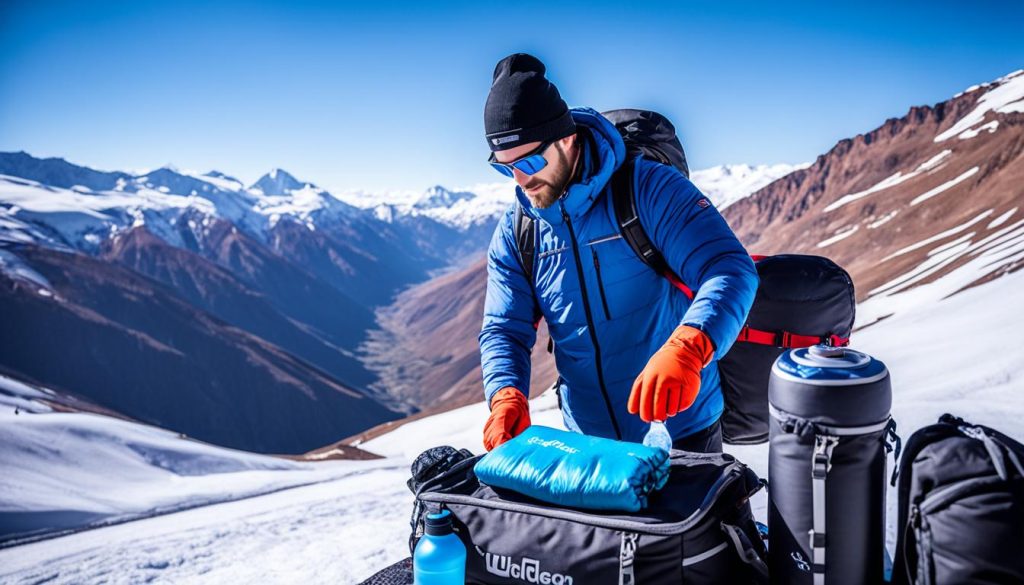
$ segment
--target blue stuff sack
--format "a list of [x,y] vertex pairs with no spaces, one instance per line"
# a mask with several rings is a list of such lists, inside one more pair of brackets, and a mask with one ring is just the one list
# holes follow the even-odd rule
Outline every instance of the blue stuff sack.
[[473,468],[478,480],[492,487],[505,488],[551,504],[586,509],[636,512],[646,507],[648,495],[664,486],[669,476],[669,455],[665,451],[640,444],[595,437],[536,425],[530,427],[517,437],[501,445],[480,459]]

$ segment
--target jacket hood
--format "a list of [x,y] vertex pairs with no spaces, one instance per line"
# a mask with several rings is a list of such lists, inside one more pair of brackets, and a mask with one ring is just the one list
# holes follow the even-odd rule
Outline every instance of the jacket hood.
[[562,207],[573,220],[586,214],[608,183],[613,173],[625,161],[626,151],[624,142],[618,131],[610,121],[596,111],[590,108],[573,108],[570,113],[577,126],[589,130],[590,139],[582,141],[581,159],[584,165],[581,179],[571,184],[564,195],[553,205],[545,209],[534,209],[520,187],[516,186],[516,195],[525,212],[532,217],[541,219],[550,224],[562,223]]

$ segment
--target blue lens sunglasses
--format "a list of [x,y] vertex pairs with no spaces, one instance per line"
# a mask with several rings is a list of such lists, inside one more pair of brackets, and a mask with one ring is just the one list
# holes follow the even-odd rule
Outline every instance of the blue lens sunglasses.
[[494,169],[506,176],[510,177],[514,177],[514,169],[518,170],[524,174],[529,175],[533,175],[545,168],[547,164],[547,161],[542,154],[557,140],[551,140],[542,143],[530,153],[510,163],[501,163],[496,161],[493,151],[489,158],[489,162]]

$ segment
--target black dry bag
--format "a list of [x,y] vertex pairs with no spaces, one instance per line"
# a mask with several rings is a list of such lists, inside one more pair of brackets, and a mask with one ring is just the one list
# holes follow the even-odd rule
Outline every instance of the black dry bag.
[[800,585],[861,585],[883,582],[887,438],[897,439],[890,411],[892,397],[888,370],[884,364],[863,353],[845,348],[820,345],[786,352],[774,363],[768,388],[771,413],[769,463],[769,564],[773,582]]

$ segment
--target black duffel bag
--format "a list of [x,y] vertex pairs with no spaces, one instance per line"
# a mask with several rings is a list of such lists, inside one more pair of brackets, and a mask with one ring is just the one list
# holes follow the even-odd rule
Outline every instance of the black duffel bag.
[[991,428],[968,423],[947,413],[936,424],[925,427],[914,433],[907,443],[900,465],[897,546],[891,581],[896,585],[997,584],[1024,584],[1024,445]]
[[726,443],[737,445],[764,443],[769,437],[768,384],[773,363],[787,349],[822,344],[839,346],[848,344],[855,317],[855,298],[852,280],[847,272],[828,258],[808,255],[781,254],[772,256],[753,256],[760,281],[746,324],[733,346],[718,364],[725,407],[721,420],[723,439]]
[[472,470],[480,455],[463,460],[431,479],[417,483],[411,547],[422,537],[425,514],[447,508],[452,512],[456,532],[467,548],[466,580],[472,584],[615,585],[647,584],[767,583],[766,554],[747,500],[764,485],[754,472],[728,455],[672,452],[670,477],[664,488],[650,496],[647,509],[636,513],[617,513],[559,507],[513,492],[480,484]]

